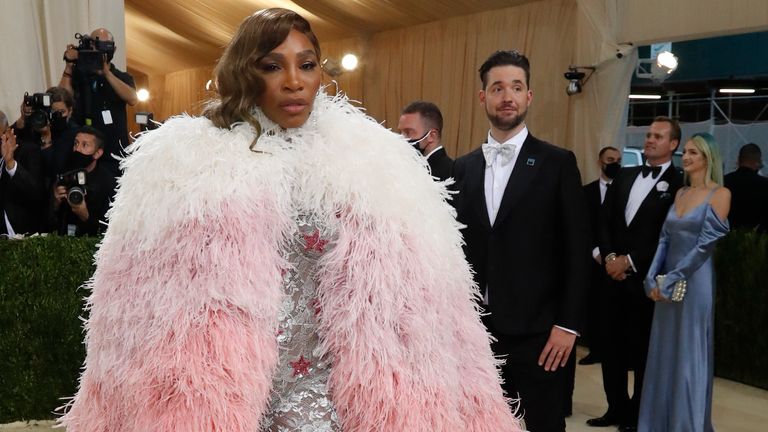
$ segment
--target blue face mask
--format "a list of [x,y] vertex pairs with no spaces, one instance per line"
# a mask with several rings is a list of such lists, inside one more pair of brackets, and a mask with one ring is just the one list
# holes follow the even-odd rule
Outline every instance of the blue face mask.
[[418,151],[423,154],[423,152],[419,144],[427,138],[431,131],[432,130],[429,130],[420,138],[409,139],[408,142],[411,145]]

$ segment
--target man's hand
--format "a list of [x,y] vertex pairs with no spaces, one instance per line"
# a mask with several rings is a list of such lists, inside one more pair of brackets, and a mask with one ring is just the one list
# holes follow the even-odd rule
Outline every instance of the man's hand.
[[558,367],[564,367],[568,360],[576,339],[576,335],[561,329],[557,327],[553,326],[548,340],[538,359],[539,366],[543,366],[546,371],[556,371]]
[[[74,204],[69,202],[70,207],[72,211],[80,220],[84,222],[88,220],[89,216],[89,212],[86,204],[86,200],[84,199],[78,204]],[[84,194],[87,195],[87,193]]]
[[14,157],[15,151],[18,147],[15,135],[11,129],[9,128],[0,138],[2,142],[0,146],[0,150],[2,157],[5,162],[6,169],[10,170],[16,167],[16,162]]
[[98,73],[99,75],[106,76],[111,72],[110,69],[110,63],[107,59],[107,55],[104,53],[102,53],[102,62],[103,60],[102,68]]
[[616,257],[610,260],[606,260],[606,273],[613,279],[618,281],[622,281],[626,279],[627,273],[631,266],[628,257],[625,255],[614,256]]
[[62,203],[67,201],[67,188],[64,186],[56,186],[54,189],[54,207],[57,211]]

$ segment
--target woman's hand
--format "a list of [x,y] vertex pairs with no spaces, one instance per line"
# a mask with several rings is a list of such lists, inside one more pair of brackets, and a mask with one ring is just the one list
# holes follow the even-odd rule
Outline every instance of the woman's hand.
[[652,289],[648,296],[651,299],[656,302],[669,302],[669,300],[662,296],[661,293],[660,288],[657,287]]

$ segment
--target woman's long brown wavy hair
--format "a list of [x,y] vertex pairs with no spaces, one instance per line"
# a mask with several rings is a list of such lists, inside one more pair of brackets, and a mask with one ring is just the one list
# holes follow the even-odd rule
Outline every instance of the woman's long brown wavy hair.
[[291,10],[280,8],[270,8],[261,10],[246,18],[241,24],[217,64],[213,72],[215,87],[218,97],[206,103],[202,114],[211,120],[217,127],[230,129],[234,123],[245,122],[253,126],[256,131],[256,139],[261,133],[261,126],[252,114],[252,109],[258,105],[258,100],[266,88],[259,67],[260,60],[284,41],[293,28],[302,33],[311,41],[319,60],[320,56],[319,43],[307,20]]

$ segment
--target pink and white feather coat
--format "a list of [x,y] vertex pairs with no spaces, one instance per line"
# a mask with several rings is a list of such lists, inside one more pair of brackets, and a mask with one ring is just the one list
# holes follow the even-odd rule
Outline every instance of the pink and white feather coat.
[[174,117],[158,130],[142,135],[123,164],[125,172],[109,216],[109,226],[96,257],[97,269],[88,285],[87,356],[78,391],[60,422],[71,432],[108,432],[195,431],[256,432],[269,405],[271,383],[278,356],[275,333],[282,294],[283,247],[295,227],[296,214],[309,211],[322,216],[339,233],[334,248],[320,260],[318,271],[321,345],[333,362],[329,382],[331,397],[344,431],[520,431],[520,425],[501,389],[498,369],[476,307],[477,291],[461,250],[462,240],[444,185],[430,178],[425,162],[399,136],[385,129],[341,97],[332,98],[320,93],[309,121],[301,128],[283,132],[257,111],[266,132],[259,138],[255,153],[249,149],[255,132],[245,124],[226,130],[214,127],[207,118]]

